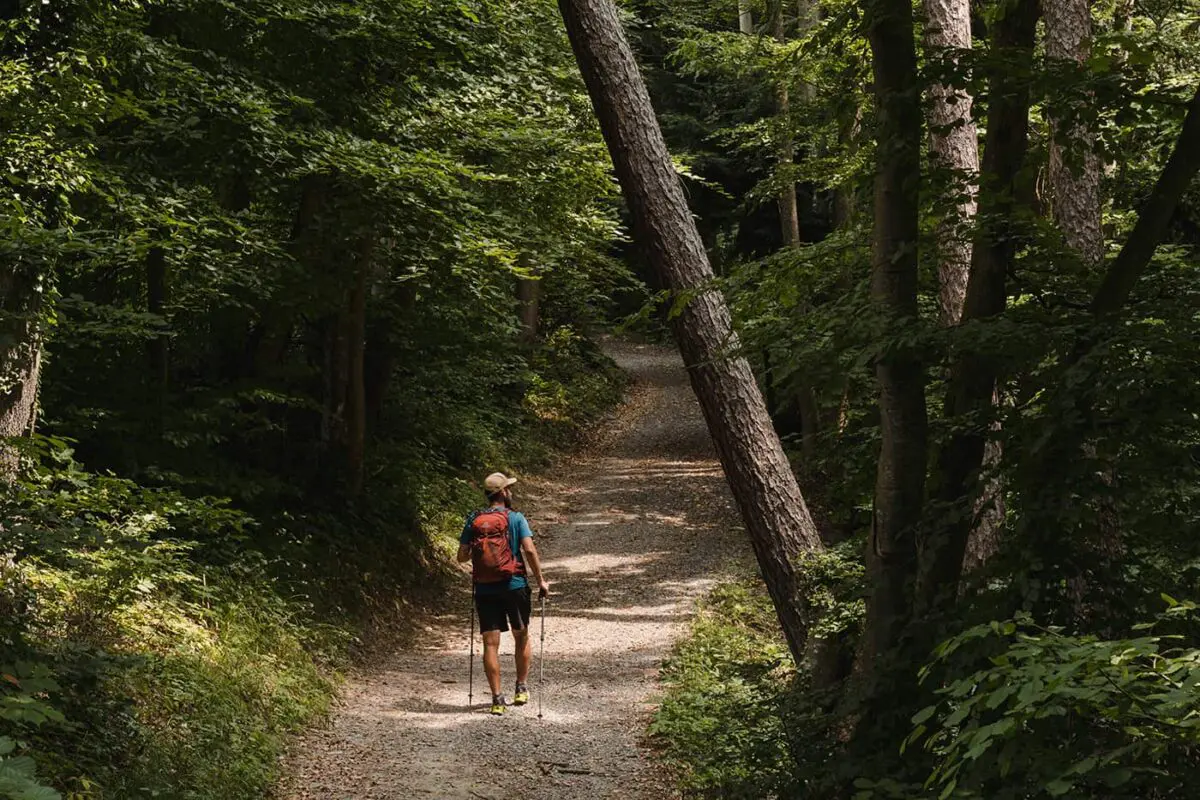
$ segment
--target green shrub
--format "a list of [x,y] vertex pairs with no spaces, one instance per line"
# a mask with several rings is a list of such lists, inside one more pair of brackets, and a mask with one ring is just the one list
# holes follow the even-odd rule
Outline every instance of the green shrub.
[[745,581],[720,585],[702,605],[689,637],[680,643],[662,670],[666,693],[650,728],[668,763],[678,770],[681,786],[693,797],[758,798],[776,796],[780,787],[791,778],[792,762],[780,715],[780,702],[788,691],[795,671],[770,603],[759,581]]
[[[1138,638],[1109,640],[1087,635],[1066,635],[1060,629],[1040,627],[1028,615],[972,628],[938,647],[936,662],[924,670],[923,675],[939,674],[949,665],[952,678],[937,690],[939,701],[913,717],[915,728],[905,746],[922,745],[935,759],[935,767],[922,787],[891,787],[888,796],[903,788],[903,796],[999,800],[1042,797],[1162,798],[1191,797],[1200,774],[1200,650],[1194,646],[1195,637],[1169,631],[1189,631],[1197,606],[1168,599],[1171,607],[1153,624],[1140,627],[1156,630]],[[978,669],[963,668],[982,659]],[[880,796],[866,791],[860,797]]]

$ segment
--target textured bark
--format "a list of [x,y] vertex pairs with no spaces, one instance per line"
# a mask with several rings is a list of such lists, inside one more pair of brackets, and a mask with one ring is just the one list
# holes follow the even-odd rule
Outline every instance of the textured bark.
[[[939,293],[939,319],[946,326],[956,324],[960,320],[970,269],[972,246],[967,230],[976,213],[976,193],[975,176],[979,169],[977,129],[971,114],[973,99],[970,94],[947,85],[935,84],[929,90],[928,124],[934,164],[949,175],[947,206],[951,211],[937,226]],[[922,0],[925,16],[924,42],[928,57],[942,55],[958,62],[953,52],[969,50],[972,44],[969,0]]]
[[[35,425],[42,353],[41,300],[43,294],[39,276],[18,267],[9,266],[0,276],[0,340],[4,345],[0,350],[0,438],[30,436]],[[18,456],[12,448],[0,444],[0,481],[9,477],[17,466]]]
[[1174,149],[1153,190],[1141,207],[1134,227],[1116,259],[1111,263],[1091,306],[1092,312],[1098,316],[1116,313],[1127,301],[1137,281],[1144,272],[1166,232],[1179,202],[1200,169],[1200,88],[1190,102],[1181,132]]
[[611,0],[559,0],[559,7],[631,213],[635,237],[665,286],[689,299],[672,322],[672,330],[699,401],[793,656],[802,660],[807,629],[806,607],[796,571],[797,560],[806,552],[821,548],[819,536],[771,421],[748,361],[735,354],[738,346],[725,300],[711,285],[714,277],[643,81]]
[[[983,320],[1002,313],[1006,304],[1006,275],[1015,255],[1015,238],[1007,226],[1018,205],[1017,182],[1028,151],[1029,83],[1001,67],[989,74],[989,92],[992,98],[981,175],[980,232],[973,251],[972,266],[963,313],[963,321]],[[972,507],[962,508],[970,494],[970,479],[978,473],[983,462],[988,430],[980,423],[953,436],[943,447],[938,458],[938,498],[945,506],[959,509],[935,528],[922,543],[920,576],[917,593],[917,614],[945,606],[956,597],[968,538],[974,523]],[[997,376],[994,358],[986,352],[961,351],[954,354],[944,412],[948,420],[970,415],[985,416],[992,405]],[[1038,10],[1037,0],[1021,0],[993,25],[993,51],[1009,54],[1004,60],[1022,61],[1032,57]]]
[[[865,22],[872,51],[877,119],[877,146],[874,203],[871,296],[877,311],[891,321],[891,330],[917,319],[918,262],[917,253],[920,176],[921,122],[912,5],[906,0],[870,0],[865,7]],[[927,418],[924,371],[915,353],[896,348],[877,357],[876,374],[880,389],[881,447],[876,479],[873,522],[867,558],[872,587],[859,663],[867,666],[893,646],[909,617],[916,564],[916,530],[922,514],[927,452]]]
[[[1095,148],[1095,133],[1088,125],[1073,117],[1083,109],[1056,100],[1046,106],[1050,123],[1049,172],[1051,212],[1069,248],[1078,254],[1085,265],[1094,266],[1102,261],[1104,250],[1101,191],[1102,164]],[[1046,58],[1049,62],[1084,69],[1090,56],[1092,22],[1089,0],[1044,0]]]

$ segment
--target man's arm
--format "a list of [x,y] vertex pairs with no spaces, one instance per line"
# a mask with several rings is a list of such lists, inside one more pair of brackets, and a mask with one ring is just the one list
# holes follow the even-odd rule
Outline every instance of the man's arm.
[[549,586],[544,577],[541,568],[540,561],[536,547],[531,536],[526,536],[521,541],[521,547],[524,557],[526,563],[530,569],[535,580],[537,581],[539,589],[539,597],[546,597],[549,593]]
[[471,560],[471,551],[469,543],[461,543],[456,557],[458,563],[465,563]]

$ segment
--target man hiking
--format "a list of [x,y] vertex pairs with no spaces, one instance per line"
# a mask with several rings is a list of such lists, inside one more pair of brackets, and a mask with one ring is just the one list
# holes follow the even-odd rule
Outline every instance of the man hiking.
[[517,480],[494,472],[485,479],[485,493],[490,506],[467,517],[461,536],[457,559],[460,564],[471,560],[474,585],[474,598],[484,645],[483,658],[484,668],[493,698],[491,713],[497,715],[505,713],[507,702],[502,690],[499,650],[501,633],[511,628],[515,644],[516,680],[513,705],[525,705],[529,699],[527,684],[531,663],[531,645],[528,630],[531,613],[531,592],[526,575],[526,564],[538,585],[540,599],[548,595],[549,587],[542,574],[540,562],[528,522],[523,515],[511,509],[512,500],[511,487]]

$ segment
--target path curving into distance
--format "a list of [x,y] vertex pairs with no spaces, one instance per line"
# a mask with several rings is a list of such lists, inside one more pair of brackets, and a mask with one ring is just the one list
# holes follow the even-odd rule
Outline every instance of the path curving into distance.
[[[566,457],[545,476],[522,480],[516,487],[516,507],[528,514],[554,594],[546,615],[544,720],[537,720],[537,608],[534,621],[533,702],[496,719],[486,713],[490,699],[480,663],[475,670],[475,708],[467,710],[467,590],[448,601],[454,612],[431,620],[428,635],[416,645],[351,679],[328,727],[311,731],[294,747],[279,794],[287,800],[396,800],[411,798],[484,798],[488,800],[600,800],[606,798],[657,800],[677,796],[670,780],[641,742],[657,690],[658,667],[686,626],[696,601],[745,556],[748,548],[698,406],[676,351],[658,346],[613,342],[609,352],[637,381],[630,397],[592,451]],[[501,652],[506,694],[512,694],[512,639],[505,635]]]

